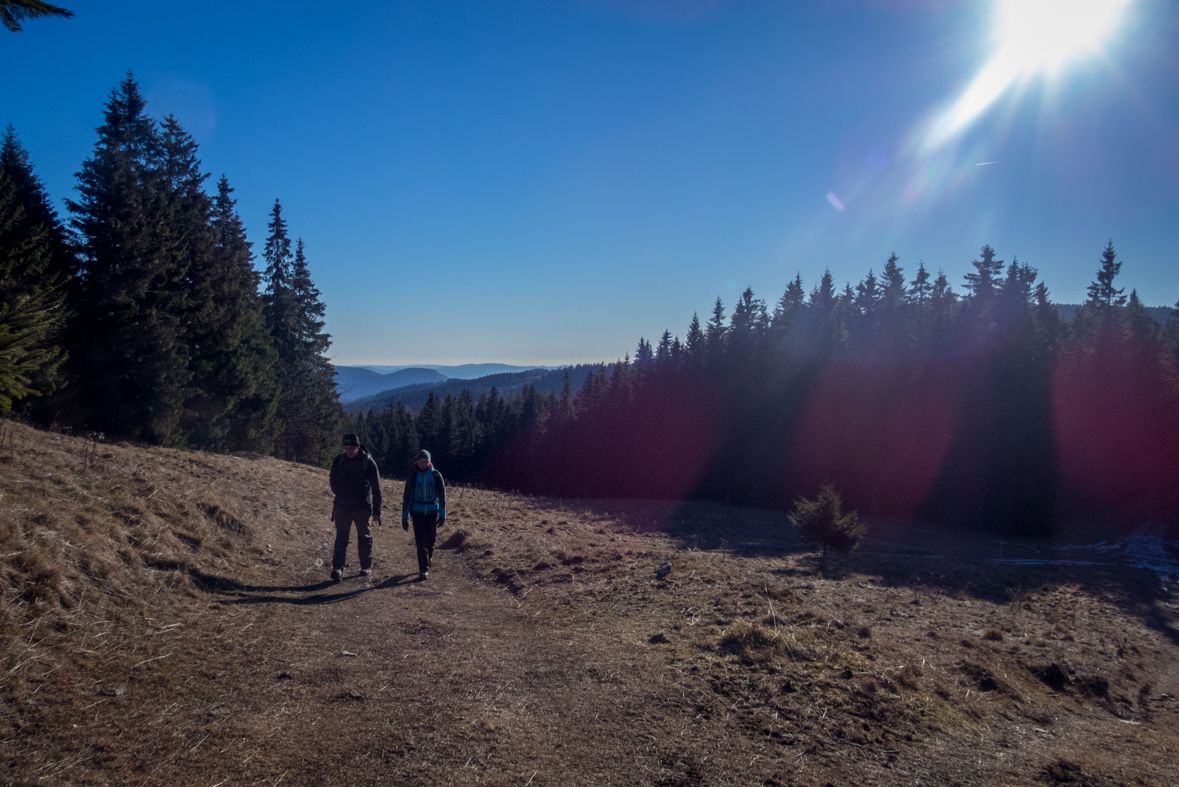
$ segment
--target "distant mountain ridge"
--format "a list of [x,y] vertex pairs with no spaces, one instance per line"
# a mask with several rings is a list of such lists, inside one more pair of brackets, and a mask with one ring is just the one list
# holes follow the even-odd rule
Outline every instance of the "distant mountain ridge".
[[474,379],[494,374],[499,374],[521,372],[536,369],[546,369],[550,370],[564,367],[523,366],[498,363],[470,363],[458,365],[447,365],[419,364],[411,366],[363,365],[353,368],[362,368],[385,374],[391,373],[410,368],[429,369],[437,371],[447,378],[454,379]]
[[336,386],[342,401],[347,402],[359,399],[386,391],[422,384],[433,385],[446,381],[449,377],[433,369],[409,367],[391,373],[383,374],[361,367],[336,366]]
[[553,369],[533,369],[520,372],[487,375],[473,380],[451,379],[439,384],[424,383],[387,391],[345,403],[345,412],[378,411],[398,401],[402,402],[412,411],[417,412],[425,403],[432,392],[435,397],[458,396],[466,389],[477,399],[495,388],[500,395],[510,397],[522,392],[528,384],[532,384],[540,394],[559,393],[563,387],[566,373],[568,373],[571,387],[574,393],[580,388],[589,372],[597,369],[598,365],[587,364]]
[[452,366],[435,365],[415,366],[335,366],[336,376],[336,386],[342,400],[345,404],[393,391],[429,387],[451,380],[471,380],[494,375],[511,375],[535,370],[550,371],[565,367],[528,367],[494,363],[481,363]]

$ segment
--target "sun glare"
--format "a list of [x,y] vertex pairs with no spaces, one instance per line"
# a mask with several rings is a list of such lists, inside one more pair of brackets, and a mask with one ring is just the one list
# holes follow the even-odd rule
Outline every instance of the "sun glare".
[[1128,0],[1000,0],[998,7],[998,56],[1009,59],[1023,71],[1043,69],[1055,70],[1069,60],[1096,50],[1110,30],[1116,25]]
[[1069,62],[1098,50],[1117,25],[1129,0],[995,0],[995,52],[960,97],[934,121],[921,147],[923,153],[934,152],[966,127],[1014,83],[1040,72],[1055,73]]

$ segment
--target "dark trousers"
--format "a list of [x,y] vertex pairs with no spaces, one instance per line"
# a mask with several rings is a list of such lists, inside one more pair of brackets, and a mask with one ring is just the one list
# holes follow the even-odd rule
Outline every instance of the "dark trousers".
[[429,572],[432,562],[432,557],[434,550],[437,536],[438,512],[421,513],[413,512],[412,517],[414,535],[416,544],[419,569],[419,573]]
[[370,525],[370,514],[368,510],[348,511],[336,509],[334,521],[336,532],[332,563],[334,570],[342,570],[346,563],[346,554],[353,522],[356,526],[360,569],[371,569],[373,540]]

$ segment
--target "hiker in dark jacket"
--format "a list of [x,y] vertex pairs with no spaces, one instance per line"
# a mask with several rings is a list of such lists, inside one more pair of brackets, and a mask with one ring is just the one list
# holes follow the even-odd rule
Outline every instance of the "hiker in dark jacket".
[[428,580],[437,534],[437,528],[446,521],[446,496],[444,480],[440,472],[432,466],[430,453],[424,449],[417,453],[415,464],[406,482],[402,504],[402,519],[403,529],[408,530],[410,516],[412,515],[419,567],[419,580]]
[[331,580],[339,582],[345,565],[347,548],[353,522],[357,529],[360,575],[367,576],[371,571],[373,542],[370,526],[370,516],[379,526],[382,503],[379,474],[375,459],[360,445],[356,434],[345,434],[343,440],[343,452],[334,459],[330,472],[330,487],[335,496],[332,514],[336,532],[332,563]]

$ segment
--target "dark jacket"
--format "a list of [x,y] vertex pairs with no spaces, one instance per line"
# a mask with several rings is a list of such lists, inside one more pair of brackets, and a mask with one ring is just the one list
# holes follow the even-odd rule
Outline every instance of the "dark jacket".
[[[436,509],[441,517],[446,517],[446,493],[444,480],[440,472],[431,465],[426,471],[418,471],[416,467],[412,468],[405,485],[402,504],[403,519],[411,509],[416,513],[425,513]],[[415,499],[415,490],[419,490],[418,476],[432,473],[432,481],[434,496],[433,501],[423,501]]]
[[379,472],[375,461],[362,446],[355,458],[349,459],[346,453],[340,453],[333,462],[330,472],[330,487],[335,496],[334,507],[353,512],[368,509],[371,514],[379,517],[382,505]]

